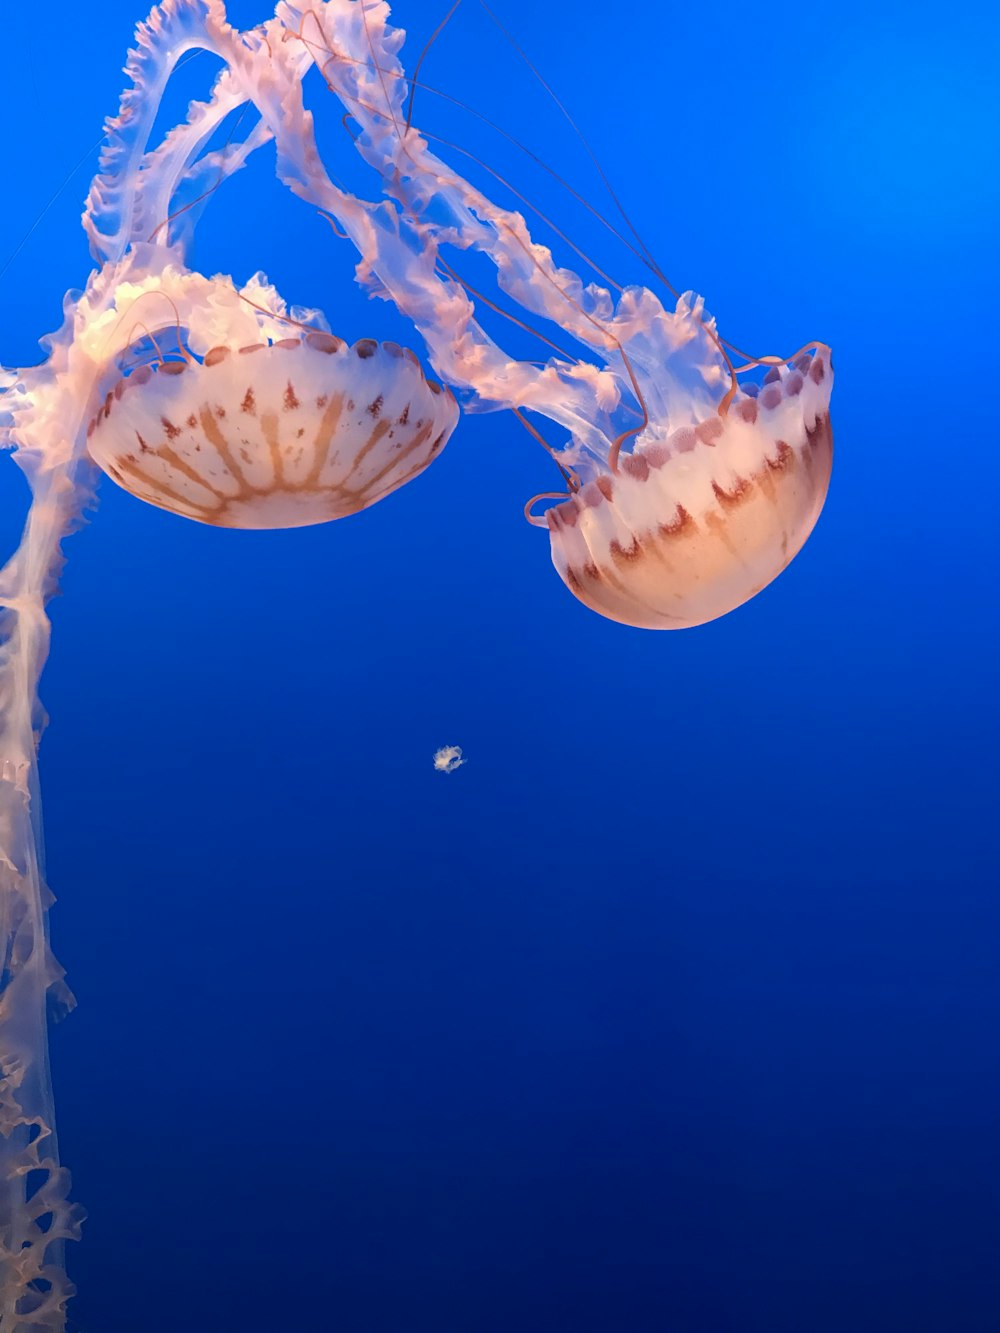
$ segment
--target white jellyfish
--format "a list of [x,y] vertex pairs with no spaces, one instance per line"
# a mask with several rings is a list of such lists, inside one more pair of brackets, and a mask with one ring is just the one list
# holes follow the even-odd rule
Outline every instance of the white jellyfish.
[[436,771],[446,773],[453,773],[466,762],[463,756],[462,748],[455,745],[448,745],[438,749],[433,756],[433,765]]

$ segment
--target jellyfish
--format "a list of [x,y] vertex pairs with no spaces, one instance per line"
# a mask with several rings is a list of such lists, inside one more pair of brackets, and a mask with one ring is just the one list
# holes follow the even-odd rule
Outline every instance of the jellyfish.
[[[747,357],[721,336],[700,295],[669,288],[674,308],[647,286],[617,288],[566,266],[532,236],[525,215],[495,203],[435,153],[418,126],[388,4],[368,0],[280,1],[273,19],[245,33],[228,26],[224,0],[163,0],[139,27],[118,115],[113,117],[83,218],[95,266],[83,290],[66,296],[62,326],[45,340],[41,365],[0,374],[0,435],[29,479],[33,498],[19,549],[0,573],[0,873],[4,958],[0,982],[0,1330],[23,1333],[63,1329],[71,1286],[63,1267],[62,1242],[78,1238],[82,1218],[58,1155],[46,1043],[46,1009],[67,1010],[73,1001],[49,946],[37,766],[44,715],[37,693],[50,635],[45,605],[57,586],[64,539],[75,527],[101,473],[140,500],[189,520],[225,527],[280,529],[351,517],[411,483],[438,457],[465,411],[505,411],[556,463],[563,487],[527,502],[525,517],[548,534],[552,563],[573,596],[608,620],[650,629],[685,628],[725,615],[770,583],[803,547],[824,503],[832,460],[830,349],[815,341],[786,356]],[[435,378],[427,377],[414,351],[367,337],[347,347],[319,310],[289,307],[261,273],[239,286],[229,275],[202,275],[188,265],[191,236],[215,192],[266,143],[274,143],[278,179],[307,204],[357,253],[356,279],[370,294],[391,299],[422,343]],[[538,321],[575,343],[540,362],[514,357],[482,325],[482,302],[444,256],[451,251],[485,256],[517,322]],[[303,81],[314,68],[351,124],[354,146],[371,173],[368,195],[337,185],[321,155]],[[223,65],[210,93],[153,147],[151,138],[164,90],[179,62],[196,50],[210,51]],[[218,149],[213,136],[236,110],[248,128]],[[464,760],[453,745],[435,754],[435,768],[450,773]]]
[[462,748],[455,745],[448,745],[438,749],[433,756],[433,766],[436,771],[450,774],[454,772],[466,762],[463,756]]

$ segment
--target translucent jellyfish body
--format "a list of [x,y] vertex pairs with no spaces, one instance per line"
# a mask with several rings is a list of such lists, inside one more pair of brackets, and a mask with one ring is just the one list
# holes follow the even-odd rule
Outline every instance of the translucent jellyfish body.
[[222,527],[275,529],[320,523],[361,511],[417,475],[437,456],[457,422],[458,410],[453,394],[426,380],[414,355],[395,344],[362,340],[351,348],[327,333],[312,333],[239,347],[215,346],[199,361],[192,357],[143,365],[120,378],[91,423],[87,442],[91,458],[119,485],[145,501],[189,518]]
[[450,774],[454,772],[466,762],[463,756],[462,747],[455,745],[448,745],[438,749],[433,756],[433,765],[436,771]]
[[822,510],[831,473],[832,445],[829,405],[833,374],[827,349],[797,357],[792,365],[768,371],[762,391],[753,384],[735,397],[726,415],[713,414],[658,441],[643,433],[633,453],[620,456],[617,474],[607,471],[547,513],[553,563],[569,589],[587,606],[614,621],[654,629],[684,628],[710,621],[742,604],[772,581],[801,549]]

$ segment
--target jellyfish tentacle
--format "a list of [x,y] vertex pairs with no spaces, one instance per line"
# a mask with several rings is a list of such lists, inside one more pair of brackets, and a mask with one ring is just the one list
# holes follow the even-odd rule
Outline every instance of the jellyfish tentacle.
[[171,129],[160,144],[150,150],[149,141],[163,92],[177,67],[191,52],[208,51],[222,57],[235,41],[257,50],[268,43],[267,29],[237,35],[228,24],[221,0],[164,0],[137,29],[135,46],[125,67],[132,84],[122,95],[119,112],[106,123],[107,142],[101,156],[100,169],[92,184],[83,219],[94,256],[101,264],[120,262],[129,245],[153,239],[172,215],[172,199],[182,188],[195,197],[182,212],[191,214],[177,233],[189,237],[198,205],[211,195],[210,180],[218,181],[240,169],[251,153],[271,139],[266,127],[258,121],[243,141],[199,157],[225,118],[248,101],[224,66],[208,100],[191,102],[185,121]]
[[461,4],[463,0],[453,0],[453,3],[426,43],[415,64],[410,82],[409,98],[406,107],[406,116],[404,133],[408,133],[412,125],[416,89],[420,86],[420,71],[433,46],[449,23]]
[[[279,175],[298,196],[336,218],[362,256],[356,275],[362,284],[387,290],[400,310],[415,322],[427,341],[432,363],[441,377],[458,389],[473,389],[472,408],[487,409],[515,405],[540,410],[565,428],[595,458],[605,458],[611,432],[600,424],[617,397],[613,376],[592,365],[569,366],[550,363],[541,368],[511,358],[479,327],[473,302],[457,283],[446,280],[437,270],[438,231],[425,220],[404,214],[390,202],[375,203],[353,197],[335,186],[323,168],[315,142],[311,117],[303,105],[300,83],[281,67],[280,55],[268,68],[269,79],[263,83],[249,51],[231,51],[232,68],[275,135]],[[352,83],[369,78],[364,90],[346,92],[341,100],[353,115],[354,101],[383,96],[370,60],[344,62]],[[318,12],[281,4],[277,14],[291,37],[302,31],[306,15]],[[357,11],[348,5],[346,16],[356,48],[367,51],[367,39]],[[371,37],[378,48],[385,6],[374,6],[368,13],[374,20]],[[398,78],[388,83],[389,98],[402,102],[405,80]],[[344,7],[328,5],[321,10],[326,20],[345,20]],[[324,31],[324,47],[336,51],[345,43]],[[388,47],[398,47],[400,35],[389,35]]]
[[[62,1241],[77,1238],[83,1213],[68,1201],[69,1175],[59,1164],[46,1038],[47,1012],[54,999],[63,1013],[74,1004],[48,942],[47,911],[52,899],[43,878],[36,748],[45,720],[36,689],[49,647],[50,626],[44,605],[54,590],[61,563],[61,541],[74,525],[91,492],[86,465],[81,466],[63,432],[78,408],[61,377],[71,358],[67,330],[74,322],[73,303],[68,300],[63,335],[49,340],[50,361],[11,384],[0,401],[0,439],[8,440],[17,423],[25,427],[24,446],[15,456],[31,485],[33,498],[20,547],[0,572],[0,949],[4,955],[0,976],[0,1329],[62,1332],[66,1303],[74,1291],[63,1270]],[[28,1187],[40,1171],[45,1173],[40,1188]]]
[[150,228],[137,221],[143,201],[139,173],[164,90],[176,65],[187,52],[203,46],[204,24],[209,12],[209,0],[163,0],[137,28],[135,49],[130,50],[125,71],[131,83],[121,97],[118,113],[106,122],[107,141],[101,155],[100,168],[91,185],[83,220],[95,259],[101,264],[118,261],[138,233],[148,234]]
[[[569,586],[587,605],[614,619],[662,629],[700,623],[737,606],[774,578],[804,543],[826,495],[831,459],[828,407],[833,372],[818,346],[807,364],[776,376],[755,401],[749,387],[742,391],[734,358],[699,296],[682,292],[672,313],[646,288],[626,287],[614,301],[608,289],[558,265],[548,248],[533,241],[522,214],[498,206],[436,157],[409,117],[401,134],[397,107],[405,80],[398,54],[402,35],[388,25],[388,6],[329,0],[313,10],[329,58],[323,66],[327,84],[359,125],[356,148],[381,177],[383,193],[399,210],[387,215],[373,208],[370,217],[391,218],[397,236],[415,235],[420,255],[435,257],[434,269],[420,275],[419,259],[391,252],[377,232],[370,247],[355,233],[366,266],[421,329],[440,373],[473,394],[472,406],[531,409],[569,427],[572,441],[563,456],[591,480],[546,515],[554,562]],[[502,372],[473,340],[456,341],[456,325],[437,319],[441,304],[412,300],[414,285],[427,297],[432,276],[446,292],[449,267],[438,252],[448,246],[482,252],[495,263],[498,287],[524,309],[555,324],[593,353],[590,361],[548,363],[540,369],[509,359]],[[584,381],[593,394],[584,431],[575,429],[573,386]],[[296,15],[288,2],[277,11],[285,22]],[[474,306],[463,333],[476,329]]]
[[[400,229],[416,232],[424,254],[444,243],[483,250],[497,265],[498,285],[522,307],[555,323],[597,353],[603,366],[550,367],[529,374],[525,365],[506,358],[502,373],[495,357],[468,355],[469,345],[456,349],[454,320],[442,326],[433,317],[433,301],[424,309],[412,301],[410,286],[416,265],[410,262],[403,283],[386,263],[380,275],[399,306],[416,321],[427,339],[433,362],[447,380],[473,390],[473,407],[521,406],[536,409],[570,430],[573,458],[590,455],[592,470],[606,465],[615,440],[631,433],[612,423],[620,404],[633,402],[654,419],[674,426],[693,424],[718,406],[726,364],[712,336],[714,327],[696,297],[682,297],[675,315],[669,315],[651,292],[629,287],[614,304],[607,290],[557,266],[547,248],[533,243],[522,215],[498,208],[436,158],[416,130],[398,137],[384,107],[384,80],[373,66],[394,76],[387,85],[401,99],[405,78],[397,56],[400,35],[386,25],[386,6],[371,7],[363,28],[352,0],[329,0],[322,10],[326,48],[342,54],[336,81],[327,81],[362,127],[356,146],[382,177],[384,191],[402,207]],[[300,12],[286,3],[277,11],[283,22],[294,26]],[[578,397],[581,379],[590,390],[588,403]],[[362,252],[379,260],[376,245]],[[566,411],[575,400],[584,410]]]
[[[16,763],[5,736],[5,759],[0,767],[0,896],[2,902],[4,963],[0,980],[0,1329],[63,1332],[67,1303],[75,1291],[63,1268],[62,1243],[79,1238],[84,1210],[69,1201],[70,1174],[60,1165],[46,1046],[46,1021],[49,995],[58,993],[63,1013],[74,1003],[63,982],[63,973],[49,949],[45,912],[50,898],[41,875],[33,817],[39,807],[30,758]],[[27,630],[27,618],[18,616],[14,636]],[[6,643],[3,651],[18,651],[15,644]],[[28,1198],[29,1173],[35,1184]]]
[[[373,203],[348,195],[330,180],[317,153],[311,115],[305,110],[299,79],[287,62],[288,43],[282,43],[264,72],[256,52],[231,44],[225,53],[229,66],[275,136],[279,174],[292,191],[337,220],[362,255],[356,278],[369,287],[388,291],[397,305],[424,333],[436,372],[458,389],[465,384],[463,367],[478,363],[502,391],[496,394],[496,405],[508,406],[508,396],[529,408],[543,400],[552,416],[551,401],[558,399],[554,418],[598,454],[606,447],[608,437],[595,423],[603,411],[601,397],[613,396],[612,380],[600,384],[600,372],[591,365],[539,369],[511,359],[477,325],[473,303],[459,285],[443,279],[436,271],[437,244],[424,224],[404,216],[389,202]],[[298,37],[308,12],[281,5],[278,12],[289,36]],[[472,405],[489,405],[488,395],[480,391]],[[552,393],[551,379],[560,379],[560,393]],[[365,41],[359,22],[356,40]]]
[[[413,76],[408,79],[411,97],[407,112],[408,120],[404,135],[410,130],[412,91],[418,88],[456,107],[484,125],[509,143],[550,177],[638,260],[661,280],[675,296],[681,294],[667,280],[658,266],[642,245],[640,237],[634,243],[588,199],[538,154],[503,127],[475,108],[456,97]],[[421,135],[429,141],[471,159],[529,208],[604,281],[620,292],[624,286],[608,275],[548,216],[531,200],[516,189],[512,182],[490,166],[488,162],[454,142],[422,129]],[[324,44],[322,48],[328,59],[316,65],[325,78],[326,66],[335,62],[353,62],[358,58],[343,52],[332,53]],[[407,78],[406,74],[378,67],[381,73],[394,78]],[[296,34],[299,39],[311,47],[316,44],[306,40],[304,29]],[[622,206],[612,190],[612,197],[620,212]],[[349,111],[342,118],[345,122],[352,117]],[[314,11],[308,11],[310,17],[315,17]],[[592,149],[587,152],[593,158]]]

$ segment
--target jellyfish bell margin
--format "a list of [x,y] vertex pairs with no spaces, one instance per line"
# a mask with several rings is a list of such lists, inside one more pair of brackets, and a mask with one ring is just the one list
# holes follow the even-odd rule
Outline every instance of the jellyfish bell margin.
[[833,374],[829,349],[818,345],[813,354],[803,353],[790,364],[769,370],[762,389],[751,383],[737,393],[725,416],[716,414],[659,438],[653,424],[638,437],[633,453],[621,455],[616,472],[607,469],[544,514],[554,566],[570,591],[587,607],[610,620],[640,628],[677,629],[702,625],[742,605],[775,579],[802,548],[821,512],[830,480],[833,445],[829,411]]
[[207,348],[200,360],[185,349],[178,359],[159,358],[127,368],[110,390],[88,426],[87,449],[92,460],[121,488],[155,506],[208,525],[248,529],[281,529],[322,523],[361,511],[413,479],[438,456],[456,426],[460,410],[452,392],[425,378],[415,354],[394,343],[363,339],[350,346],[327,332],[305,329],[289,336],[241,344],[239,338]]

